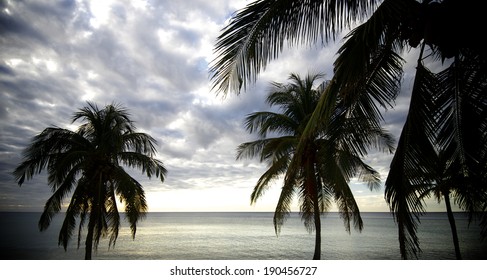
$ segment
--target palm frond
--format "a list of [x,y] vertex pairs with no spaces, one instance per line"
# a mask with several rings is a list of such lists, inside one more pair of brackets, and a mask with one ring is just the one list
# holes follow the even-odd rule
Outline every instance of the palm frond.
[[212,88],[224,93],[231,91],[239,93],[241,89],[246,89],[249,82],[254,82],[259,72],[265,68],[270,60],[277,58],[284,48],[286,42],[290,45],[306,42],[312,44],[320,41],[323,43],[335,38],[339,32],[372,11],[382,1],[342,1],[332,0],[328,1],[318,0],[291,1],[259,0],[248,5],[233,16],[229,24],[223,29],[221,34],[217,39],[214,50],[217,55],[210,68],[210,76],[213,83]]
[[361,216],[360,211],[353,194],[348,184],[348,181],[343,180],[338,180],[333,184],[334,194],[334,199],[337,204],[339,211],[340,215],[343,220],[346,231],[350,233],[351,231],[351,227],[350,225],[353,221],[354,228],[359,231],[362,231],[364,225]]
[[160,178],[161,182],[164,182],[166,173],[167,175],[167,170],[164,165],[160,160],[153,158],[141,153],[135,152],[118,152],[117,155],[118,162],[132,168],[136,168],[141,170],[141,172],[145,174],[148,178],[155,176],[156,178]]
[[487,196],[487,184],[485,167],[487,146],[487,142],[485,130],[487,126],[487,78],[482,69],[481,64],[469,57],[458,57],[448,68],[436,75],[439,87],[434,95],[437,127],[437,143],[441,158],[445,167],[442,171],[442,179],[450,186],[449,190],[453,192],[456,204],[469,214],[469,223],[482,212]]
[[76,183],[76,179],[79,172],[77,168],[71,170],[71,172],[67,174],[64,179],[63,183],[56,189],[51,197],[46,201],[45,205],[44,210],[39,221],[39,227],[40,231],[46,230],[49,226],[52,219],[56,214],[60,212],[62,205],[63,199],[67,197]]
[[44,130],[33,138],[30,145],[23,150],[22,154],[24,161],[14,170],[13,174],[19,185],[22,185],[25,180],[29,180],[36,174],[38,174],[48,166],[55,154],[64,151],[70,147],[70,139],[73,137],[74,133],[68,130],[55,127],[49,127]]
[[[253,158],[261,154],[262,150],[263,150],[265,145],[269,142],[269,139],[259,139],[261,140],[257,140],[240,144],[237,148],[237,152],[236,159],[239,160],[246,158]],[[265,160],[265,156],[262,156],[260,160],[261,162]]]
[[[59,245],[63,245],[64,249],[67,250],[68,243],[71,238],[76,227],[76,218],[82,213],[82,218],[80,224],[79,233],[81,233],[81,226],[84,221],[84,216],[89,210],[89,205],[91,202],[87,197],[86,189],[87,185],[85,180],[79,180],[77,186],[71,198],[70,203],[66,211],[64,220],[60,231],[59,238]],[[80,235],[78,238],[78,247],[80,240]]]
[[154,138],[147,134],[143,133],[139,133],[131,131],[126,131],[121,136],[120,142],[123,143],[122,151],[132,151],[136,153],[144,154],[151,157],[155,155],[157,142]]
[[272,182],[282,176],[286,172],[289,161],[287,157],[279,157],[274,161],[259,179],[251,195],[251,204],[257,203],[257,201],[264,193],[270,186],[271,182]]
[[[299,199],[300,211],[301,218],[308,233],[311,233],[316,230],[315,221],[314,203],[312,195],[304,186],[304,179],[300,185],[296,186],[296,191]],[[321,212],[318,214],[321,215]]]
[[299,184],[299,179],[297,182],[298,175],[296,170],[292,170],[288,168],[286,172],[283,186],[282,186],[280,195],[276,206],[273,220],[275,229],[276,235],[280,235],[281,228],[284,223],[288,217],[290,213],[293,199],[295,193],[295,189]]
[[236,159],[239,160],[245,158],[253,158],[260,155],[260,162],[266,162],[270,165],[272,165],[274,161],[282,157],[288,157],[293,150],[296,142],[296,137],[292,136],[283,136],[281,137],[277,137],[257,140],[240,144],[237,148],[237,154]]
[[137,224],[140,219],[144,218],[148,208],[146,200],[144,191],[141,184],[139,183],[121,168],[116,168],[114,171],[116,180],[113,180],[114,188],[116,194],[120,197],[121,201],[125,202],[125,215],[130,225],[133,239],[136,233]]
[[257,112],[251,114],[246,117],[245,122],[245,126],[246,130],[252,133],[257,131],[260,137],[265,138],[268,133],[287,134],[294,132],[297,126],[296,122],[289,116],[278,113],[270,112]]
[[[346,158],[341,154],[345,153],[337,150],[333,142],[322,142],[317,152],[317,171],[319,178],[323,186],[321,191],[322,195],[328,196],[327,200],[332,200],[337,204],[340,215],[344,222],[345,228],[347,232],[350,232],[350,222],[353,220],[355,227],[360,230],[363,228],[363,223],[361,219],[360,212],[350,188],[349,183],[351,179],[357,175],[357,160],[362,164],[362,162],[354,157]],[[323,196],[321,199],[325,199]]]
[[119,230],[121,225],[120,221],[120,217],[116,201],[114,185],[112,181],[109,184],[109,188],[107,189],[109,198],[105,201],[105,206],[107,210],[106,213],[106,219],[110,237],[109,242],[109,247],[112,246],[114,247],[119,234]]
[[437,155],[431,141],[434,137],[434,129],[429,116],[432,112],[430,96],[434,90],[435,77],[419,62],[417,69],[408,115],[392,162],[388,177],[385,183],[385,198],[395,216],[399,229],[399,238],[401,255],[404,259],[410,254],[416,257],[420,251],[419,242],[416,233],[418,218],[424,211],[423,203],[418,194],[424,193],[424,188],[433,183],[436,177],[435,168]]

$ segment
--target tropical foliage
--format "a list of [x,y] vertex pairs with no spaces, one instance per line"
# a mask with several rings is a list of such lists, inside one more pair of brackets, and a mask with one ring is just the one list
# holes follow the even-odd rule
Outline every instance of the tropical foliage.
[[83,121],[76,132],[57,127],[49,127],[33,138],[32,142],[23,152],[24,159],[13,173],[19,185],[46,169],[48,174],[48,183],[54,193],[47,201],[39,222],[39,228],[42,232],[48,228],[54,216],[61,211],[64,199],[72,194],[59,235],[59,243],[66,250],[78,222],[78,248],[80,245],[82,232],[85,228],[85,223],[88,222],[87,229],[85,259],[91,259],[93,248],[97,248],[101,237],[109,236],[109,246],[114,246],[121,226],[121,220],[118,208],[117,199],[125,206],[125,214],[130,226],[133,238],[135,238],[137,224],[147,211],[147,203],[142,185],[125,170],[123,166],[139,169],[149,178],[153,176],[159,177],[162,183],[167,171],[162,162],[154,157],[156,152],[155,139],[144,133],[136,133],[134,123],[130,120],[128,111],[120,106],[111,104],[100,110],[93,102],[75,113],[72,119],[73,123],[78,120]]
[[[268,105],[279,107],[279,112],[256,112],[248,115],[245,122],[247,130],[251,133],[257,132],[261,139],[251,142],[243,143],[238,148],[237,159],[259,157],[260,161],[268,163],[268,168],[258,181],[251,195],[251,203],[255,203],[276,180],[285,177],[275,212],[274,223],[277,235],[291,210],[293,198],[298,195],[301,215],[308,232],[316,231],[314,259],[321,259],[321,213],[328,211],[335,201],[344,220],[346,230],[350,233],[350,223],[353,222],[355,229],[362,230],[363,224],[358,207],[348,183],[356,176],[365,181],[372,190],[380,187],[379,174],[361,160],[369,148],[384,148],[391,151],[393,143],[391,137],[367,119],[357,116],[361,113],[349,114],[341,105],[337,106],[330,124],[325,129],[317,131],[305,144],[306,148],[304,153],[295,153],[302,134],[325,88],[326,83],[314,88],[314,84],[323,76],[319,74],[309,75],[303,80],[298,74],[291,74],[289,78],[290,84],[273,83],[267,98]],[[292,161],[298,164],[291,165]]]
[[[421,250],[416,232],[420,217],[425,211],[424,199],[432,195],[445,200],[448,208],[451,195],[456,204],[469,215],[471,221],[479,221],[483,237],[487,236],[487,182],[486,96],[487,77],[486,73],[487,47],[481,36],[472,36],[468,30],[484,25],[480,1],[448,0],[441,1],[391,0],[360,0],[356,1],[336,0],[257,0],[236,13],[218,38],[215,48],[217,56],[210,69],[214,89],[222,93],[234,92],[238,93],[256,80],[259,72],[264,70],[268,62],[278,57],[286,43],[292,46],[301,43],[330,43],[342,31],[350,29],[334,63],[334,74],[325,92],[321,97],[296,148],[296,154],[305,154],[309,140],[331,123],[338,102],[342,102],[347,111],[360,111],[361,115],[376,125],[382,121],[381,108],[391,108],[401,88],[400,83],[409,50],[418,48],[417,70],[411,95],[410,108],[386,182],[385,197],[398,225],[400,250],[402,258],[417,257]],[[443,69],[435,73],[429,67],[437,62],[443,63]],[[290,166],[298,166],[298,161],[291,161]]]

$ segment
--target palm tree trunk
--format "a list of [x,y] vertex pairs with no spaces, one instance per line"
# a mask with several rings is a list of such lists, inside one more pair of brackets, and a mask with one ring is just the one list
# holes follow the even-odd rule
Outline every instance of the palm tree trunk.
[[407,255],[406,246],[406,242],[405,233],[404,224],[402,221],[403,218],[402,217],[398,217],[397,220],[398,227],[398,231],[400,250],[401,257],[405,260],[409,259],[408,258]]
[[314,220],[316,233],[315,240],[315,250],[313,258],[313,260],[320,260],[321,258],[321,228],[320,209],[318,203],[318,197],[316,187],[315,188],[315,193],[313,198],[314,216]]
[[85,244],[85,260],[91,260],[92,258],[93,239],[94,231],[94,223],[90,217],[87,236]]
[[321,222],[319,202],[318,193],[318,186],[316,178],[315,168],[314,161],[315,163],[314,154],[314,149],[310,149],[311,152],[307,153],[309,155],[306,159],[306,166],[307,166],[306,170],[307,174],[306,183],[307,184],[312,196],[313,208],[314,221],[315,229],[315,249],[314,253],[313,260],[321,260]]
[[85,260],[92,260],[93,240],[94,232],[96,223],[99,222],[100,217],[101,193],[103,178],[102,173],[99,173],[99,181],[97,185],[97,191],[96,191],[92,207],[90,212],[90,216],[88,226],[88,231],[85,246],[86,246],[85,251]]
[[444,193],[444,198],[447,210],[447,213],[452,233],[453,241],[455,249],[456,259],[461,260],[462,259],[460,251],[459,243],[456,226],[455,221],[453,214],[449,197],[449,192],[445,192],[447,193]]

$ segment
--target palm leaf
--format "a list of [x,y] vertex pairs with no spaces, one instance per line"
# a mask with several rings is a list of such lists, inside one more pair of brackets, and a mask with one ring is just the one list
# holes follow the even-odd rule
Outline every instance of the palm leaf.
[[137,224],[140,219],[144,218],[146,213],[148,209],[147,203],[145,197],[145,193],[143,189],[141,184],[139,183],[121,168],[116,168],[114,171],[113,187],[116,193],[120,198],[121,201],[125,202],[125,215],[130,225],[131,230],[133,239],[135,237]]
[[419,196],[435,178],[434,167],[436,163],[436,153],[432,141],[435,132],[428,116],[432,112],[429,98],[434,90],[434,76],[419,63],[412,94],[409,112],[392,162],[388,177],[385,183],[385,198],[395,216],[399,229],[399,238],[401,255],[405,259],[410,253],[416,256],[420,252],[419,243],[416,233],[419,215],[424,214],[424,206]]
[[210,68],[211,78],[213,82],[212,88],[225,93],[229,91],[240,92],[241,88],[246,89],[248,82],[254,82],[259,72],[265,68],[270,60],[277,58],[284,48],[285,44],[327,42],[332,39],[342,30],[372,11],[381,1],[371,1],[303,0],[286,1],[268,0],[260,0],[250,4],[233,16],[232,20],[217,39],[214,50],[217,55]]
[[288,161],[289,161],[287,157],[280,157],[275,160],[259,179],[251,195],[251,204],[257,203],[257,201],[264,193],[270,186],[270,183],[282,176],[286,172],[288,165]]

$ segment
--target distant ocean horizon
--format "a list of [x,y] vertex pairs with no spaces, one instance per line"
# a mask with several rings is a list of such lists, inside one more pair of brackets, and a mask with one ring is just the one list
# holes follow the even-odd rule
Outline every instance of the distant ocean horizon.
[[[93,253],[93,259],[108,260],[308,260],[312,258],[314,250],[315,234],[307,232],[298,212],[293,212],[284,224],[279,235],[275,234],[273,223],[273,212],[149,212],[138,225],[135,239],[131,238],[130,227],[123,221],[115,247],[108,249],[108,239],[101,239],[98,250]],[[352,228],[350,233],[346,232],[343,221],[337,212],[329,212],[322,216],[322,260],[400,260],[397,226],[390,212],[365,212],[361,213],[365,228],[360,232]],[[84,238],[87,231],[83,231],[79,250],[77,246],[77,229],[66,251],[58,243],[58,235],[65,213],[59,213],[53,220],[50,227],[45,232],[39,232],[37,225],[41,213],[31,212],[0,212],[0,259],[7,260],[82,260],[84,256]],[[434,212],[423,215],[418,230],[418,235],[422,253],[418,255],[420,260],[454,260],[455,256],[450,226],[445,212]],[[466,213],[456,212],[455,216],[461,251],[463,259],[480,260],[487,260],[487,240],[480,241],[480,229],[474,221],[469,227]]]

